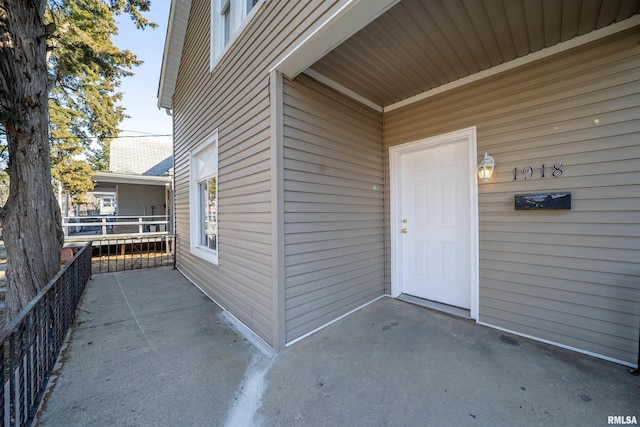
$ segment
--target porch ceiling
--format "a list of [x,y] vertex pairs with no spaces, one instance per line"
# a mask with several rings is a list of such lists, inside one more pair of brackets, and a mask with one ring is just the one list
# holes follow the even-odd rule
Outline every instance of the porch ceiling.
[[527,55],[629,18],[640,11],[640,0],[403,0],[312,65],[311,70],[380,106],[384,107],[490,68]]

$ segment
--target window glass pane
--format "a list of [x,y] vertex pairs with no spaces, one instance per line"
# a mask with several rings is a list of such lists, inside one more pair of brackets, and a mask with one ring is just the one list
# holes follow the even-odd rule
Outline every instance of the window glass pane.
[[259,0],[247,0],[247,13],[252,10],[253,7],[257,4]]
[[203,182],[198,183],[198,189],[201,209],[200,214],[200,240],[199,244],[213,250],[217,250],[217,218],[216,195],[216,177],[212,177]]
[[228,43],[230,39],[231,13],[230,14],[231,9],[231,6],[229,3],[229,5],[226,9],[223,14],[224,39],[224,45],[226,46]]

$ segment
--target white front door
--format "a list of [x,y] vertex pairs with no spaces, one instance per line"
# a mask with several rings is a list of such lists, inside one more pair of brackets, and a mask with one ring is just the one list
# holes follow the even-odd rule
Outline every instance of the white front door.
[[471,139],[466,137],[440,139],[436,138],[411,144],[409,148],[395,153],[394,168],[396,184],[391,189],[397,193],[391,202],[397,204],[392,220],[400,223],[391,229],[397,229],[395,249],[397,262],[392,265],[400,270],[395,276],[402,293],[467,309],[471,308],[474,281],[472,251],[473,241],[476,237],[472,225],[475,217],[472,211],[472,203],[475,199],[472,187],[473,164],[471,154],[475,149],[470,149]]

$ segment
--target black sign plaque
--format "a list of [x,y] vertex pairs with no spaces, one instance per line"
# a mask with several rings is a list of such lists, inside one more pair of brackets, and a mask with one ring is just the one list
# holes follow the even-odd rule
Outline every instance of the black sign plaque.
[[571,192],[556,192],[554,193],[517,194],[515,196],[515,210],[567,210],[571,209]]

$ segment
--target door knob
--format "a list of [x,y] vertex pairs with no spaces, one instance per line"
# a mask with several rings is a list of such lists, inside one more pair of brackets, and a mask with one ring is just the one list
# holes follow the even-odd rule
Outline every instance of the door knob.
[[407,228],[402,228],[401,232],[405,234],[408,232]]

